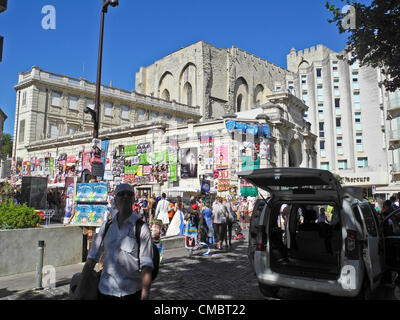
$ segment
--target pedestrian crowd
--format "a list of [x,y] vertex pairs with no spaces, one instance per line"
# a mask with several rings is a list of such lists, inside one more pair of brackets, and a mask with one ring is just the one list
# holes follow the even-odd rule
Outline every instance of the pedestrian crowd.
[[[217,249],[222,249],[224,242],[227,249],[232,246],[231,241],[233,237],[244,230],[248,229],[250,219],[256,198],[249,199],[242,197],[235,201],[221,197],[212,198],[204,196],[192,196],[184,200],[180,195],[175,198],[168,198],[164,192],[158,197],[154,192],[151,196],[144,191],[140,196],[137,192],[134,197],[132,209],[136,212],[139,218],[150,225],[152,222],[157,221],[161,226],[161,236],[168,235],[168,230],[176,215],[179,215],[175,218],[180,222],[174,233],[169,231],[169,235],[184,235],[189,226],[197,229],[198,242],[206,243],[209,247]],[[113,206],[114,192],[110,190],[108,204],[111,212]]]

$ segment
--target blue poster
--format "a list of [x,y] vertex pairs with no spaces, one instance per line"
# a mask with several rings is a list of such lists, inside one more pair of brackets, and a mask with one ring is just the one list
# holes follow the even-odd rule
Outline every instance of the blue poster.
[[104,169],[106,165],[106,161],[108,150],[110,140],[102,140],[101,145],[101,161],[103,164]]
[[76,206],[74,220],[73,219],[73,224],[78,225],[86,225],[84,226],[90,225],[90,219],[91,209],[91,205],[81,204],[77,204]]
[[92,204],[91,206],[90,221],[90,225],[100,227],[102,224],[104,220],[104,215],[107,209],[107,205],[102,205]]
[[91,183],[78,183],[77,185],[77,189],[76,194],[75,201],[80,202],[87,202],[92,201],[91,198],[93,198],[93,184]]
[[96,202],[107,202],[108,183],[94,183],[93,186],[93,201]]

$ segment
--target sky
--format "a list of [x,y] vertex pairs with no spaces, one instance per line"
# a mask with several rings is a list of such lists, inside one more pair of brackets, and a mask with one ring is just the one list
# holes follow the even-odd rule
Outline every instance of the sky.
[[[102,83],[126,90],[135,90],[135,74],[141,66],[147,66],[175,51],[201,40],[220,48],[237,47],[286,69],[286,56],[293,47],[299,50],[322,44],[335,51],[342,51],[346,44],[346,35],[340,35],[335,25],[328,22],[332,15],[325,7],[326,0],[245,0],[148,0],[144,1],[120,0],[116,8],[109,7],[105,17],[102,72]],[[97,73],[97,60],[102,0],[8,0],[8,9],[0,14],[0,33],[4,38],[2,63],[0,61],[0,107],[8,117],[4,126],[4,133],[13,134],[16,103],[16,93],[13,86],[17,84],[19,73],[29,71],[32,66],[38,66],[43,70],[95,82]],[[42,10],[47,4],[55,8],[55,29],[43,29],[43,20],[48,23],[48,10]],[[339,0],[330,1],[341,7],[345,4]]]

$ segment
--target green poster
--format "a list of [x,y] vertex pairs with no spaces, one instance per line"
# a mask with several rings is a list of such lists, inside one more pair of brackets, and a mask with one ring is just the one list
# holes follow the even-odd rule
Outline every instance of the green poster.
[[50,170],[50,174],[54,174],[54,158],[50,158],[49,164]]
[[170,173],[169,177],[170,181],[175,182],[173,181],[177,181],[177,165],[176,163],[174,164],[170,164],[169,167],[169,173]]
[[142,153],[140,156],[139,160],[139,164],[143,165],[145,164],[149,164],[148,154],[146,153]]
[[124,156],[126,157],[137,156],[137,151],[136,146],[138,145],[134,144],[136,145],[129,145],[124,147]]
[[171,154],[170,156],[169,154],[168,161],[171,164],[176,164],[178,161],[178,155],[176,154]]

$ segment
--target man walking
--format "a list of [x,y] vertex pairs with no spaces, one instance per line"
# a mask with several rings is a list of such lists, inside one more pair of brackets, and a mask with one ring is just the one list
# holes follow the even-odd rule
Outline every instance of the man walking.
[[82,271],[82,276],[81,281],[77,289],[76,298],[81,299],[84,294],[83,289],[88,282],[90,272],[92,272],[102,253],[104,253],[104,259],[102,272],[98,288],[100,300],[144,300],[149,298],[152,275],[153,264],[152,259],[152,242],[150,230],[147,224],[143,224],[140,234],[140,249],[136,240],[136,223],[139,218],[136,212],[132,211],[133,200],[133,188],[128,184],[121,184],[116,187],[115,194],[116,213],[112,218],[105,237],[104,234],[107,221],[104,222],[101,228]]
[[166,195],[164,192],[162,195],[162,199],[158,202],[155,214],[155,218],[162,221],[163,227],[163,235],[165,234],[168,228],[169,222],[168,212],[170,207],[170,204],[168,200],[166,200]]

